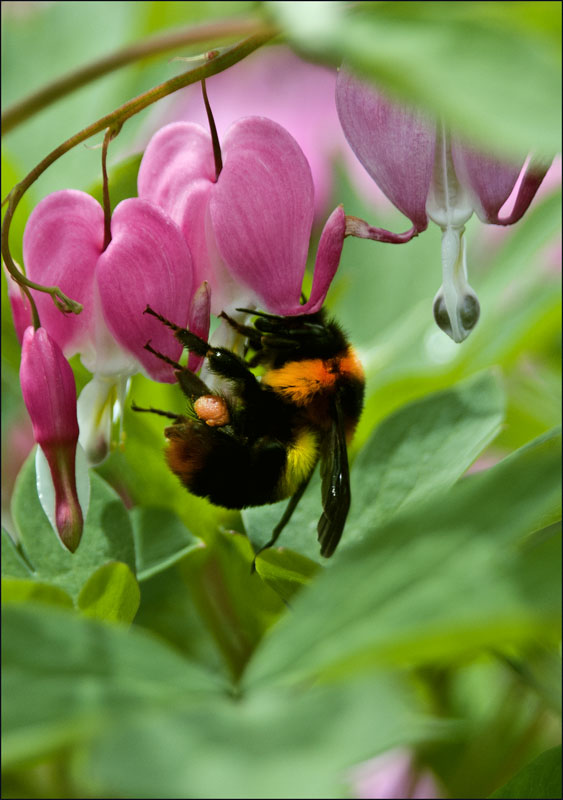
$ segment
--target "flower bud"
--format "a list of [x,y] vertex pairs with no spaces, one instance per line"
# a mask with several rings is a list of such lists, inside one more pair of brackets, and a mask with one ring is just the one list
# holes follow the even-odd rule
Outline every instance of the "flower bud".
[[35,329],[31,326],[24,331],[20,372],[20,380],[24,401],[32,422],[34,437],[43,452],[48,463],[55,494],[55,508],[54,519],[57,533],[63,545],[73,553],[79,545],[83,527],[83,517],[76,486],[76,450],[79,432],[76,408],[76,390],[73,372],[61,349],[44,328]]

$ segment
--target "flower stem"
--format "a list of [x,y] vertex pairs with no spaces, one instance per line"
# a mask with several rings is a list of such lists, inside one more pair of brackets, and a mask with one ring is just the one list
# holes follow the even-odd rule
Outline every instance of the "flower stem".
[[[3,202],[9,202],[2,226],[1,243],[2,253],[6,267],[16,282],[20,285],[50,294],[58,308],[65,313],[80,313],[82,305],[68,297],[57,287],[46,287],[32,282],[18,269],[11,256],[9,245],[9,232],[12,219],[17,206],[22,196],[47,168],[67,152],[92,136],[109,127],[114,130],[119,127],[128,119],[155,102],[179,89],[222,71],[241,60],[275,36],[277,31],[271,28],[262,28],[259,32],[228,48],[199,66],[175,77],[134,98],[69,138],[44,158],[26,177],[13,188]],[[34,319],[38,315],[35,309]]]
[[111,207],[109,191],[109,184],[107,170],[107,154],[109,142],[118,135],[122,125],[116,126],[108,128],[104,137],[102,149],[102,165],[103,187],[104,230],[104,235],[103,250],[105,251],[111,241]]
[[131,63],[172,50],[185,45],[231,37],[245,36],[262,32],[266,29],[254,20],[246,19],[232,19],[203,24],[157,35],[131,45],[95,61],[48,84],[17,103],[7,108],[1,116],[2,130],[4,135],[36,113],[66,95],[102,76]]
[[216,175],[215,180],[217,180],[222,169],[222,157],[219,139],[212,111],[207,94],[205,79],[202,79],[201,84],[204,103],[208,119],[208,122],[212,141]]

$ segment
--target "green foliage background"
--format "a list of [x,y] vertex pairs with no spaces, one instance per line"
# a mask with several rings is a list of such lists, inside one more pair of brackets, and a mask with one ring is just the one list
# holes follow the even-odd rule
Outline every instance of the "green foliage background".
[[[431,301],[439,285],[439,231],[431,229],[404,247],[349,239],[327,303],[356,343],[367,371],[367,404],[351,453],[354,504],[341,546],[331,562],[320,564],[315,534],[320,504],[318,484],[313,483],[276,549],[265,553],[251,576],[252,545],[267,540],[283,505],[227,513],[187,494],[164,466],[162,424],[157,418],[125,412],[126,445],[92,474],[92,499],[82,542],[74,557],[62,550],[37,500],[33,453],[13,481],[17,460],[11,432],[26,420],[18,384],[19,350],[2,281],[3,517],[8,530],[2,533],[4,797],[354,797],[349,768],[384,751],[408,747],[437,777],[445,797],[560,797],[560,682],[560,276],[552,262],[560,233],[560,192],[543,191],[520,223],[497,238],[472,218],[467,231],[471,282],[481,301],[482,319],[465,344],[454,345],[433,325]],[[3,3],[2,57],[5,107],[64,72],[162,29],[238,14],[276,22],[302,57],[337,65],[342,57],[404,99],[445,116],[454,128],[492,148],[521,153],[532,141],[543,154],[560,151],[560,3],[407,3],[266,3],[71,2],[34,4]],[[52,105],[4,138],[2,196],[62,140],[140,92],[177,73],[178,67],[162,56],[115,72]],[[99,151],[80,146],[53,165],[25,195],[12,225],[12,253],[20,261],[22,229],[33,206],[49,192],[68,187],[89,190],[99,181]],[[335,163],[334,204],[390,230],[404,230],[406,220],[390,206],[373,209],[357,195],[342,163]],[[133,193],[138,159],[128,157],[151,110],[126,123],[113,151],[115,195]],[[182,409],[180,392],[136,376],[131,393],[140,405]],[[89,374],[74,360],[79,390]],[[202,45],[179,51],[189,56],[209,48]]]

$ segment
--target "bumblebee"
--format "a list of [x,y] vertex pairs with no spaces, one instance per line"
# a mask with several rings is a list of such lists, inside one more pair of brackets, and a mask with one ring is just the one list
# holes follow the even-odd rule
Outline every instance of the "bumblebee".
[[[322,503],[323,509],[317,528],[321,555],[328,558],[333,554],[341,538],[351,501],[347,445],[352,437],[363,407],[364,376],[361,364],[340,326],[321,311],[315,314],[281,317],[257,311],[238,309],[256,317],[253,325],[242,325],[224,313],[222,317],[246,340],[245,353],[254,352],[247,360],[226,348],[213,346],[203,339],[169,321],[147,306],[145,312],[157,318],[172,331],[184,348],[205,358],[210,372],[226,382],[231,390],[222,394],[210,390],[200,377],[146,344],[148,350],[174,367],[179,385],[188,400],[188,412],[184,415],[133,406],[134,410],[157,413],[173,421],[164,431],[168,442],[166,458],[171,470],[191,493],[208,499],[215,505],[236,509],[273,503],[286,498],[291,498],[269,541],[258,552],[272,546],[289,520],[308,484],[316,466],[320,462]],[[260,380],[251,370],[259,365],[265,369]]]

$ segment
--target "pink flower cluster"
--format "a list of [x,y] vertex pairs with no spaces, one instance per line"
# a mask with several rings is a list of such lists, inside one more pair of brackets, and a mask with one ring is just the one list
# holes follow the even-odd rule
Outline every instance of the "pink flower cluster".
[[[111,218],[111,240],[104,250],[104,216],[102,208],[89,194],[67,189],[46,197],[31,214],[24,235],[24,256],[28,277],[38,283],[57,286],[84,306],[80,316],[64,317],[45,293],[33,292],[43,327],[22,329],[28,320],[20,298],[11,294],[14,319],[24,340],[21,375],[24,398],[33,421],[36,440],[48,459],[56,497],[56,528],[62,542],[72,551],[78,545],[83,518],[75,488],[61,494],[61,458],[51,456],[65,452],[64,481],[73,473],[79,419],[81,440],[91,463],[98,463],[108,452],[115,400],[124,398],[127,378],[139,371],[158,381],[174,382],[173,368],[147,351],[146,343],[177,361],[182,347],[157,320],[143,313],[148,303],[165,317],[205,338],[209,332],[210,312],[258,307],[282,315],[316,312],[321,307],[339,262],[345,234],[345,214],[338,206],[327,221],[319,243],[311,295],[304,305],[300,301],[314,214],[314,190],[310,167],[298,144],[283,127],[263,117],[249,117],[233,123],[223,142],[223,169],[216,176],[211,135],[193,123],[173,123],[159,130],[147,147],[138,176],[139,197],[122,201]],[[67,359],[78,353],[93,377],[76,402],[74,380]],[[195,370],[201,361],[192,358],[188,365]],[[41,361],[50,368],[36,369]],[[32,346],[36,359],[27,356]]]

